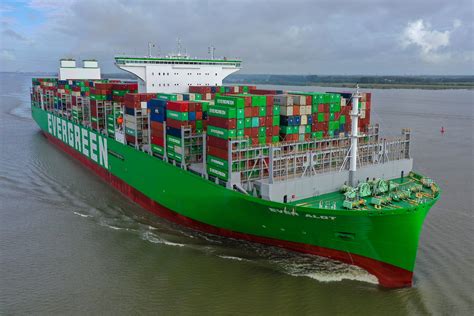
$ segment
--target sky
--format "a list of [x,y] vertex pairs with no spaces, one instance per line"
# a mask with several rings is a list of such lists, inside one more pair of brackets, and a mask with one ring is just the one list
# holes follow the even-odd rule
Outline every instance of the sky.
[[28,0],[19,1],[0,0],[0,71],[45,72],[57,71],[59,58],[97,59],[103,72],[120,72],[113,64],[113,56],[118,54],[143,55],[148,54],[148,41],[154,44],[153,55],[165,55],[176,51],[178,37],[185,51],[193,57],[209,57],[209,45],[215,46],[215,56],[237,57],[243,60],[241,73],[348,75],[474,75],[474,0],[359,0],[355,1],[319,0],[308,1],[298,0],[275,1],[249,0],[230,1],[166,0]]

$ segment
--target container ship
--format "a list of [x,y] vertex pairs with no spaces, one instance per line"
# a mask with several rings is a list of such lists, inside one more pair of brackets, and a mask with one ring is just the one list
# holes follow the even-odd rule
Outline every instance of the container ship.
[[379,125],[370,123],[372,93],[362,93],[357,89],[349,93],[288,91],[261,89],[251,85],[222,85],[223,79],[241,68],[242,60],[223,58],[193,58],[184,54],[151,57],[115,56],[115,66],[137,77],[135,81],[103,79],[97,60],[86,60],[79,67],[74,59],[61,59],[57,78],[33,78],[31,92],[31,114],[48,140],[73,157],[132,200],[161,218],[207,233],[285,248],[294,251],[326,257],[360,267],[375,275],[382,287],[394,288],[411,286],[420,233],[427,213],[440,196],[439,187],[433,180],[412,170],[413,160],[410,154],[411,130],[403,129],[399,137],[389,139],[379,135]]

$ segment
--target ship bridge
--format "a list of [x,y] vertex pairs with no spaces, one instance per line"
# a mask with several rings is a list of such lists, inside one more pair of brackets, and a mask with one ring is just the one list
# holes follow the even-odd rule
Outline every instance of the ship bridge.
[[241,66],[241,60],[234,59],[230,60],[225,58],[219,59],[203,59],[191,58],[185,55],[173,55],[175,56],[157,57],[141,57],[115,56],[115,65],[119,68],[128,72],[134,75],[138,78],[140,92],[144,92],[153,93],[157,92],[178,93],[187,93],[189,90],[189,86],[221,86],[224,78],[239,70]]

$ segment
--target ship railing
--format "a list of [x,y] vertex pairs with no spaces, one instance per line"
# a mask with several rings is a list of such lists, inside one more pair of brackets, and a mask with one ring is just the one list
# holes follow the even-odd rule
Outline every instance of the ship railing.
[[[271,183],[278,181],[284,181],[295,178],[308,177],[331,172],[338,172],[347,170],[348,166],[345,162],[350,151],[350,137],[295,142],[285,142],[269,145],[251,146],[246,139],[229,141],[228,174],[232,176],[237,173],[239,180],[243,187],[248,188],[252,187],[251,181],[266,179]],[[358,167],[384,163],[391,161],[410,158],[409,151],[410,135],[408,130],[402,130],[402,137],[391,139],[380,139],[377,125],[362,136],[358,148]],[[233,183],[234,179],[229,179],[229,183]]]

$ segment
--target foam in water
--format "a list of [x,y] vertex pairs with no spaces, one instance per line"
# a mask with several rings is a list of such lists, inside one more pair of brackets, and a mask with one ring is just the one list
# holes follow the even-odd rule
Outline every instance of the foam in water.
[[92,215],[89,215],[77,212],[73,212],[75,215],[86,218],[92,217]]
[[148,231],[146,232],[145,232],[141,235],[142,239],[153,243],[162,244],[170,246],[174,246],[183,247],[186,245],[184,244],[171,242],[163,239],[164,238],[159,237]]
[[249,261],[249,260],[242,258],[233,256],[219,255],[218,257],[225,259],[235,260],[240,261]]

